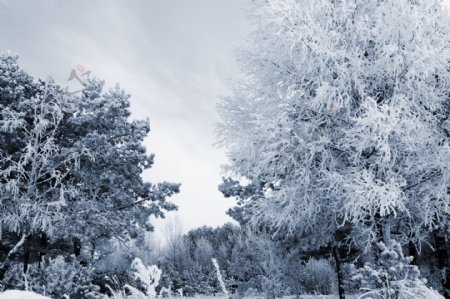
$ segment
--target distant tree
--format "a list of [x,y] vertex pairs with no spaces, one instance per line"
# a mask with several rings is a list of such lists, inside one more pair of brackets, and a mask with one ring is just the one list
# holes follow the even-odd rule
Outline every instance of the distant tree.
[[210,266],[211,264],[211,258],[214,258],[215,253],[213,248],[209,242],[204,239],[200,239],[196,242],[195,246],[194,253],[195,260],[199,262],[201,265],[206,266]]
[[[337,246],[346,238],[357,244],[363,250],[378,255],[376,243],[383,240],[387,245],[393,237],[405,245],[411,243],[416,246],[429,242],[428,235],[436,230],[448,237],[450,181],[447,174],[450,167],[448,119],[450,110],[448,89],[450,52],[449,17],[436,0],[342,1],[270,0],[254,2],[254,29],[249,46],[243,51],[241,62],[245,76],[234,88],[232,95],[222,101],[219,110],[223,118],[218,131],[221,144],[227,148],[229,158],[228,177],[220,188],[226,196],[237,197],[239,206],[231,212],[239,221],[268,226],[275,234],[295,234],[311,248],[327,245]],[[350,226],[344,239],[335,234],[339,228]],[[442,256],[441,268],[449,270],[448,257]]]
[[231,290],[236,293],[243,295],[249,289],[253,289],[259,292],[262,292],[261,285],[261,278],[263,274],[263,271],[258,263],[253,251],[249,247],[244,236],[240,235],[233,246],[229,260],[229,280],[232,280]]

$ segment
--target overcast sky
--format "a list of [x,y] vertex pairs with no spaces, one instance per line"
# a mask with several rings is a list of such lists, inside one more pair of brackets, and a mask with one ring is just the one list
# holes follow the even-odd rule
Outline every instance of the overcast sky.
[[179,217],[185,231],[204,224],[215,226],[231,220],[224,212],[234,203],[229,199],[223,198],[217,187],[220,182],[220,167],[225,161],[223,152],[212,145],[215,141],[213,124],[217,119],[215,108],[218,97],[227,93],[228,80],[238,72],[233,53],[248,33],[248,25],[246,21],[246,0],[163,0],[141,1],[86,1],[30,0],[26,1],[0,0],[0,49],[15,52],[20,56],[20,65],[32,75],[44,78],[51,76],[64,87],[71,70],[76,64],[82,64],[95,75],[105,80],[110,87],[117,82],[131,95],[131,107],[134,118],[150,118],[152,131],[146,141],[148,151],[156,154],[154,166],[144,177],[153,182],[165,180],[182,183],[181,193],[172,199],[179,206]]
[[156,154],[155,165],[144,177],[153,182],[165,180],[182,183],[181,193],[172,199],[179,206],[178,215],[184,231],[205,224],[215,226],[231,220],[224,212],[234,203],[229,199],[224,199],[217,189],[220,179],[220,165],[225,162],[224,153],[213,146],[215,140],[213,123],[217,120],[215,106],[219,96],[227,94],[228,80],[239,74],[234,57],[234,51],[248,35],[249,25],[246,21],[246,0],[186,0],[114,1],[0,0],[0,49],[18,53],[22,67],[34,76],[44,78],[51,76],[64,87],[71,69],[81,63],[95,75],[105,80],[108,87],[118,82],[131,96],[131,107],[134,118],[150,118],[152,130],[146,142],[148,151]]

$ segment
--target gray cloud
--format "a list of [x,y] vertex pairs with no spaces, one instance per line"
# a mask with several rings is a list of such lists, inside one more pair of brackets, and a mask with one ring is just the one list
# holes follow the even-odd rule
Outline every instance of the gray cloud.
[[208,0],[98,1],[79,1],[75,2],[51,0],[35,1],[15,1],[1,0],[0,5],[0,48],[18,53],[23,67],[34,75],[44,78],[50,75],[63,86],[72,66],[83,63],[95,75],[105,80],[110,87],[117,82],[132,95],[132,111],[135,118],[150,118],[152,130],[146,144],[149,151],[156,154],[156,165],[144,176],[152,181],[168,180],[182,183],[182,192],[173,199],[180,206],[179,217],[186,230],[203,224],[217,225],[230,220],[223,212],[233,203],[223,198],[216,188],[220,180],[220,163],[225,162],[224,153],[214,147],[213,123],[217,118],[215,106],[218,96],[227,92],[226,81],[238,73],[234,58],[234,50],[246,36],[249,27],[245,20],[246,0],[230,0],[214,1]]

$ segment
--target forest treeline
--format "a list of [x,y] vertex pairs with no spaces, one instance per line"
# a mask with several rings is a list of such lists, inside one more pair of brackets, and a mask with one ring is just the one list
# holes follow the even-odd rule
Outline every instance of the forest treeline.
[[[194,229],[183,235],[180,229],[171,230],[166,236],[166,244],[162,249],[141,257],[149,264],[157,264],[162,271],[161,287],[170,288],[172,293],[190,296],[201,294],[206,295],[221,295],[222,291],[211,259],[214,258],[218,261],[222,275],[227,288],[235,297],[241,297],[263,295],[268,298],[309,294],[329,295],[338,293],[338,270],[343,277],[343,286],[348,295],[360,293],[361,281],[355,277],[357,268],[362,267],[368,259],[363,257],[364,253],[356,247],[342,246],[337,250],[327,247],[323,247],[313,250],[305,250],[301,240],[294,238],[274,238],[266,232],[253,230],[245,227],[229,223],[215,228],[205,226]],[[418,266],[422,275],[428,279],[428,284],[436,289],[441,289],[442,269],[439,265],[436,253],[430,248],[425,248],[420,254],[420,258],[416,255],[413,263]],[[149,242],[149,249],[153,247]]]
[[[306,294],[335,294],[337,289],[335,268],[331,257],[324,252],[302,252],[299,247],[294,245],[290,248],[264,233],[257,233],[233,224],[226,224],[220,227],[214,228],[204,226],[190,231],[184,235],[174,234],[167,239],[167,244],[157,257],[153,258],[162,271],[162,277],[161,286],[170,287],[175,294],[182,290],[184,295],[192,296],[196,294],[213,295],[219,295],[223,292],[216,275],[211,259],[215,258],[218,262],[227,290],[237,297],[264,295],[268,298]],[[346,270],[350,271],[349,264],[342,263]],[[356,285],[349,285],[352,291],[357,289]]]

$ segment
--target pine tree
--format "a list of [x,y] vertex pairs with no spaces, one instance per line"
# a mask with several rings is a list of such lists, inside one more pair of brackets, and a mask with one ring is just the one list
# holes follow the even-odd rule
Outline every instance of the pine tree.
[[[80,96],[74,96],[51,81],[36,81],[17,66],[17,57],[7,54],[0,54],[0,233],[10,238],[0,239],[2,246],[0,280],[12,262],[17,262],[17,255],[22,256],[25,267],[29,260],[29,256],[52,248],[65,257],[74,254],[78,256],[89,249],[92,258],[96,256],[99,244],[113,240],[143,240],[143,234],[153,228],[148,222],[149,215],[164,217],[164,212],[176,209],[175,205],[165,199],[179,191],[179,185],[166,182],[155,184],[142,180],[142,173],[153,165],[153,155],[147,153],[142,141],[150,130],[148,121],[130,121],[129,96],[117,86],[106,92],[102,91],[103,82],[94,79],[87,82],[85,90]],[[42,259],[42,253],[32,261]],[[32,242],[38,238],[41,242]]]

